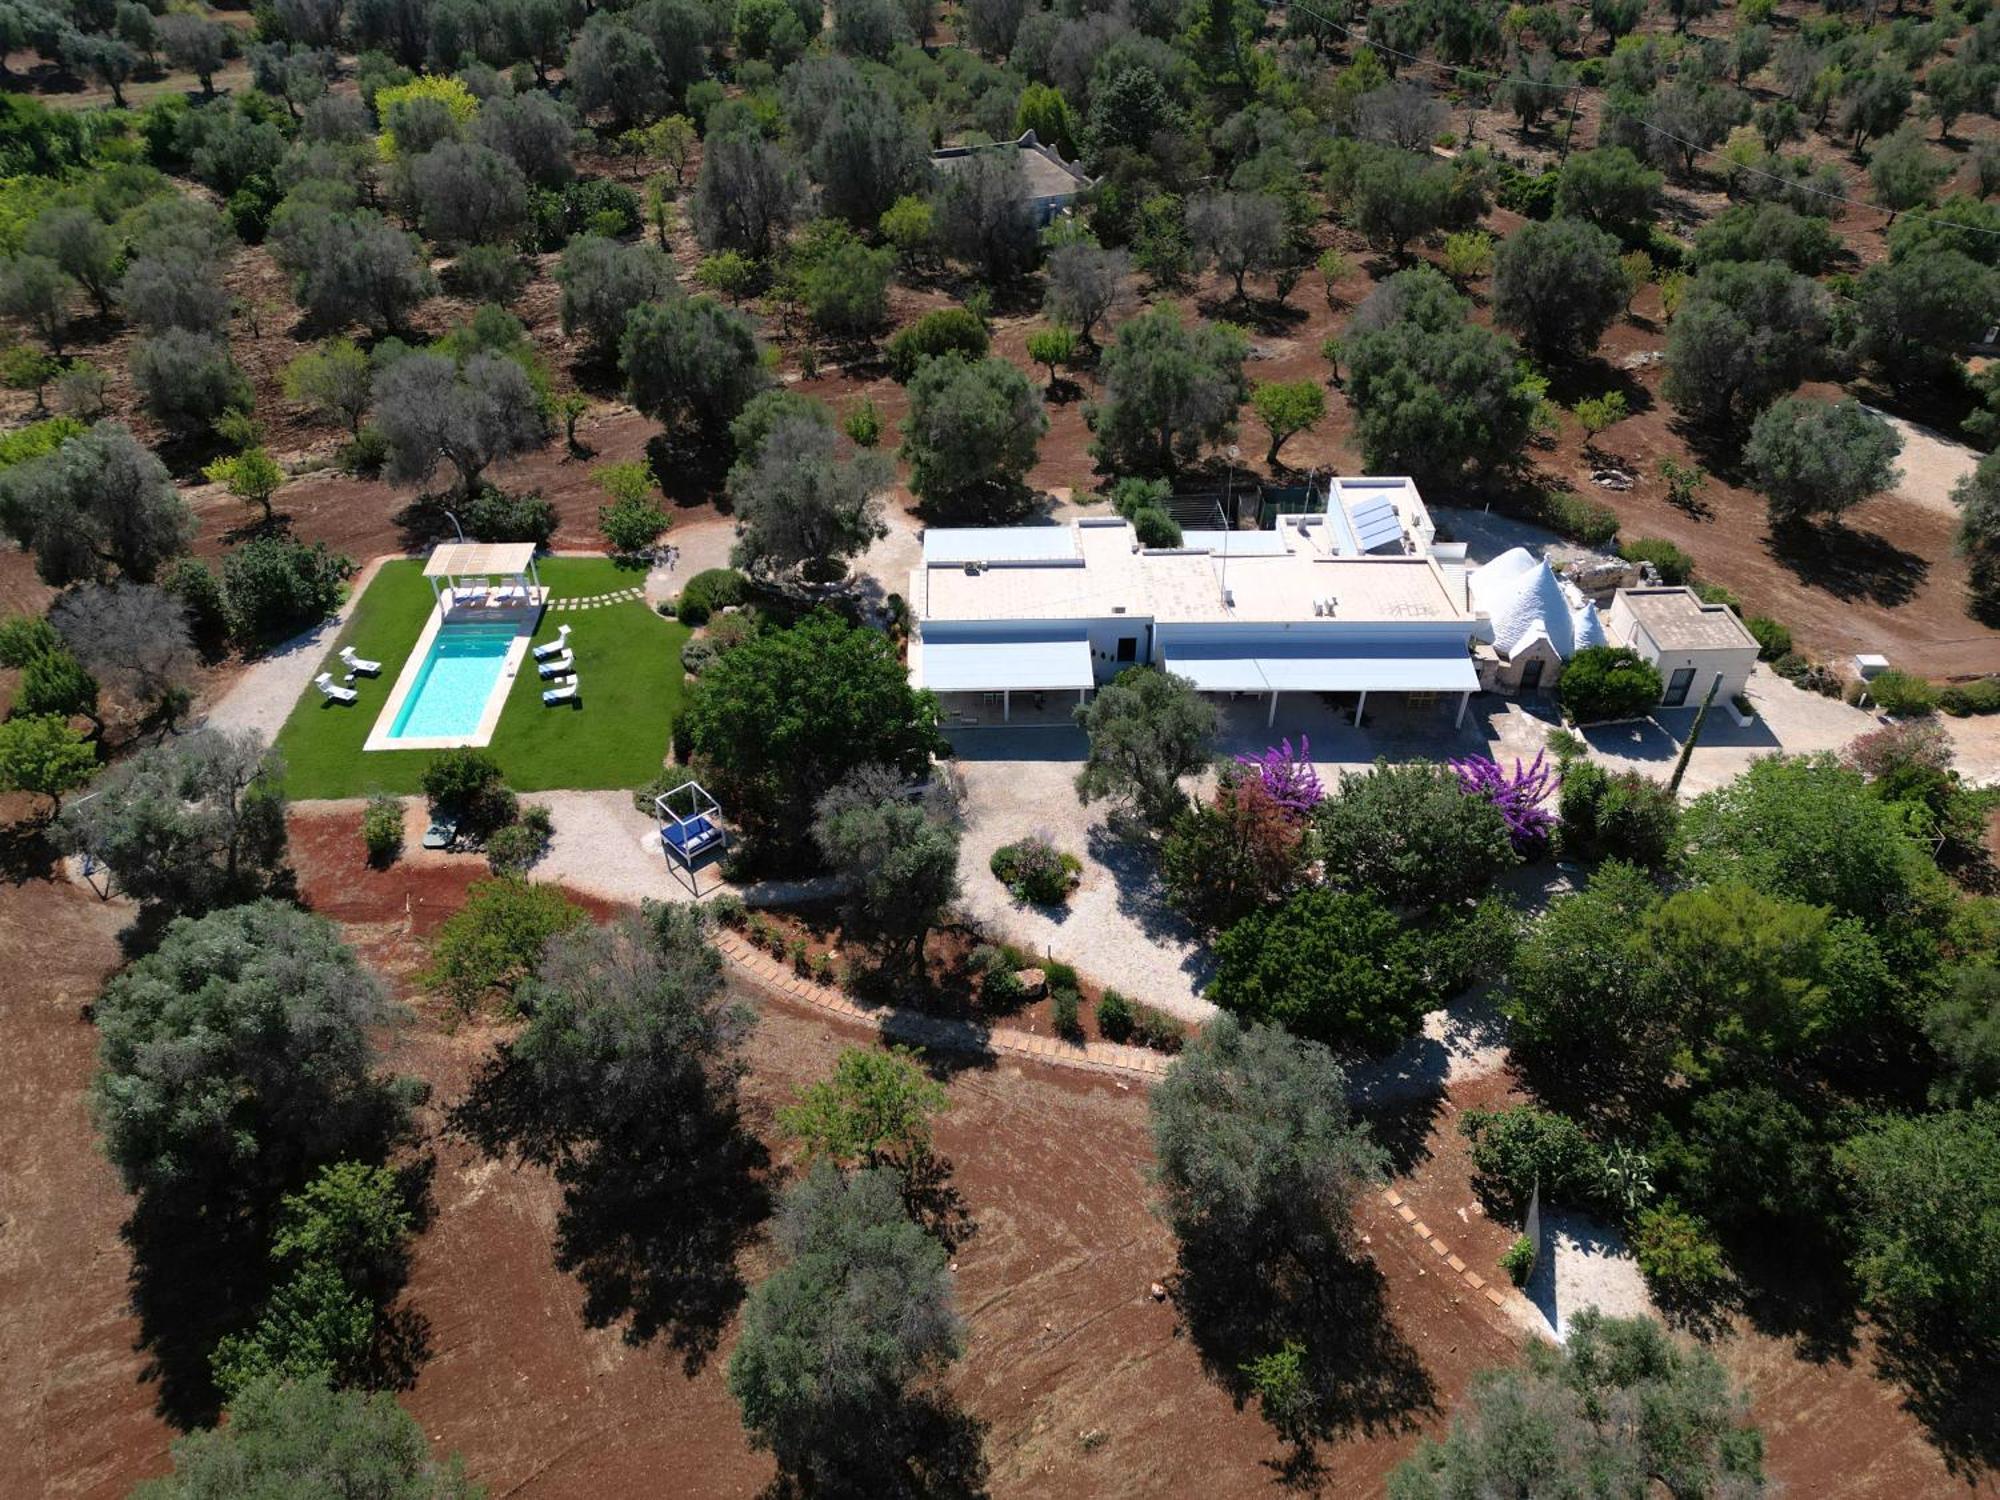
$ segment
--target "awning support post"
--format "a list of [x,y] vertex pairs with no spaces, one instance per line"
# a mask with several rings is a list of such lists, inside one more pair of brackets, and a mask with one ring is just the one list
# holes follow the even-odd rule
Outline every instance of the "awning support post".
[[1279,696],[1278,691],[1273,690],[1271,694],[1270,708],[1267,717],[1267,728],[1271,727],[1275,720],[1275,713]]
[[1364,690],[1358,694],[1357,704],[1354,713],[1353,722],[1356,727],[1360,726],[1368,692]]
[[1461,727],[1469,703],[1470,691],[1468,690],[1461,693],[1460,701],[1454,721],[1454,727]]
[[1004,688],[1002,693],[1003,701],[1003,722],[1009,721],[1011,716],[1011,690]]

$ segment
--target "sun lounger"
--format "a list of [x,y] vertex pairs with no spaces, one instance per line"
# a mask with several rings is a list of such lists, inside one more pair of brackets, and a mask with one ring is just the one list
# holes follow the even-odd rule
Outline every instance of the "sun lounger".
[[566,623],[559,627],[556,639],[533,648],[533,653],[538,662],[566,653],[571,626]]
[[538,663],[539,675],[546,680],[569,675],[574,669],[574,656],[567,652],[560,656]]
[[342,648],[339,654],[342,661],[352,672],[368,675],[379,675],[382,669],[382,663],[378,660],[362,659],[351,645]]
[[324,671],[314,679],[314,684],[329,701],[352,705],[359,700],[357,690],[341,686],[334,682],[330,673]]
[[541,694],[545,707],[577,702],[580,690],[579,678],[571,676]]

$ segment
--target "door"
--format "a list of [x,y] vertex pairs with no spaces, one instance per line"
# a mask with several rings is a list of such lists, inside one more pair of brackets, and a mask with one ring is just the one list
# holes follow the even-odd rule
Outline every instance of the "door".
[[1524,664],[1520,675],[1519,691],[1524,694],[1533,693],[1539,690],[1545,665],[1544,658],[1534,657]]
[[1686,700],[1697,669],[1691,667],[1682,667],[1674,670],[1669,681],[1663,701],[1664,706],[1682,706]]

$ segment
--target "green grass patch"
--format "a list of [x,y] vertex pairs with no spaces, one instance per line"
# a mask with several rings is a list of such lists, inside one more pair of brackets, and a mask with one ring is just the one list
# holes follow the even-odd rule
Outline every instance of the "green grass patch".
[[[560,622],[571,625],[570,642],[585,691],[582,707],[544,707],[539,696],[545,685],[529,663],[517,674],[489,749],[516,791],[617,789],[642,786],[658,775],[682,695],[681,649],[691,634],[686,627],[657,615],[640,600],[582,610],[545,612],[536,634],[537,643],[552,639]],[[415,793],[434,752],[362,750],[434,604],[418,559],[386,562],[367,587],[320,668],[342,676],[338,650],[350,643],[362,657],[382,661],[381,676],[356,680],[361,700],[351,708],[329,703],[310,685],[288,718],[276,745],[286,761],[286,791],[295,800]],[[554,558],[538,561],[539,576],[557,599],[600,595],[639,585],[644,573],[601,558]]]

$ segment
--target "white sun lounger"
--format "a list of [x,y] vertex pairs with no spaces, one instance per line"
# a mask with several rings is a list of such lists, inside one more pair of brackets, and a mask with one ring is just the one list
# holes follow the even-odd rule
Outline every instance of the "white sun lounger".
[[538,663],[539,675],[545,679],[561,677],[572,672],[575,664],[573,655],[567,652],[560,656]]
[[533,648],[533,653],[538,662],[566,653],[568,640],[572,627],[565,622],[559,627],[557,637],[553,640]]
[[372,660],[360,657],[350,645],[342,648],[339,654],[341,659],[352,672],[368,675],[379,675],[382,669],[382,663],[378,660]]
[[575,676],[570,676],[541,694],[545,706],[554,706],[577,701],[579,694],[579,679]]
[[352,704],[358,701],[358,691],[342,686],[334,682],[330,673],[323,672],[313,679],[315,685],[326,699],[345,704]]

